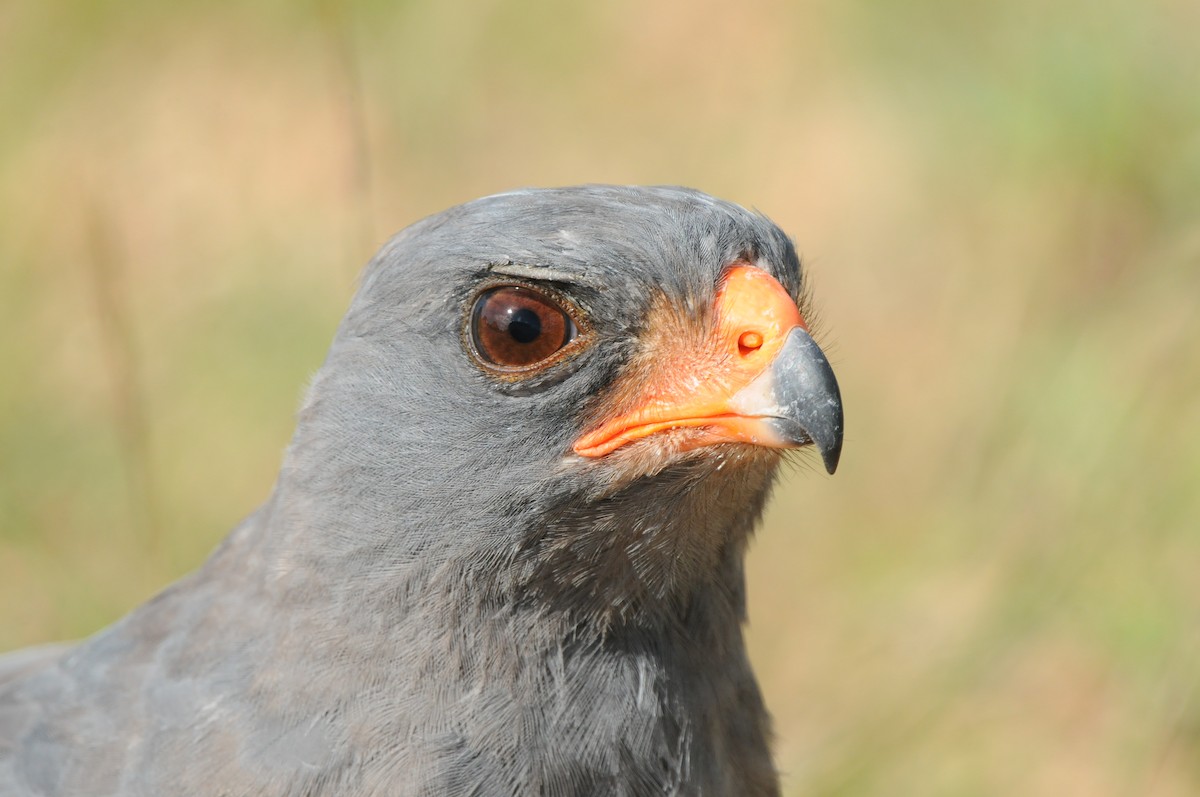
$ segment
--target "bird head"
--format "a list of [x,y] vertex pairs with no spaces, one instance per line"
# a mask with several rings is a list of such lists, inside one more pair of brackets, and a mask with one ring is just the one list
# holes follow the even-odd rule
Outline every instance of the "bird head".
[[759,515],[783,451],[814,447],[832,474],[841,450],[843,412],[833,371],[810,334],[799,261],[787,235],[762,216],[686,188],[585,187],[511,192],[471,202],[419,222],[393,238],[372,261],[324,365],[310,389],[279,488],[297,495],[282,522],[308,535],[306,550],[344,554],[376,577],[425,581],[449,567],[462,579],[484,578],[494,592],[515,600],[540,601],[612,620],[685,601],[689,591],[740,565],[741,545]]

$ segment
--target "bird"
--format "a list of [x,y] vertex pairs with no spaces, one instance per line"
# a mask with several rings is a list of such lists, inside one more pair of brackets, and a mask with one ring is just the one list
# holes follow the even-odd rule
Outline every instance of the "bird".
[[325,360],[307,387],[278,477],[267,500],[230,533],[202,566],[111,626],[78,643],[19,651],[0,658],[0,795],[546,795],[777,795],[781,786],[770,752],[770,719],[747,655],[744,555],[782,462],[794,448],[815,451],[831,475],[840,460],[844,420],[837,380],[809,325],[812,303],[793,241],[764,215],[686,187],[588,186],[518,190],[477,199],[416,222],[391,238],[369,262]]

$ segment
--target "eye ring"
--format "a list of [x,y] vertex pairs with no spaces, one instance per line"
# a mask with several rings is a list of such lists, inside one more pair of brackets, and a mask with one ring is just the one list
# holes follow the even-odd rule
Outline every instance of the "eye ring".
[[481,367],[505,379],[519,379],[542,371],[563,359],[584,337],[584,327],[577,320],[580,314],[573,304],[552,292],[525,284],[508,282],[486,286],[475,295],[465,319],[464,338],[471,352]]

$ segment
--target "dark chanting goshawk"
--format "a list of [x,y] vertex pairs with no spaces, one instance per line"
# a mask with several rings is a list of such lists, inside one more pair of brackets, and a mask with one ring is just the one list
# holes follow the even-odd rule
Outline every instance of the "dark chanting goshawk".
[[198,569],[112,626],[77,644],[20,651],[0,658],[0,796],[543,795],[776,795],[780,787],[768,748],[769,720],[745,651],[743,555],[785,450],[812,444],[831,473],[839,461],[843,422],[838,388],[828,362],[810,334],[800,264],[789,237],[763,216],[687,188],[589,187],[517,191],[473,201],[418,222],[395,236],[374,258],[299,411],[297,428],[271,496]]

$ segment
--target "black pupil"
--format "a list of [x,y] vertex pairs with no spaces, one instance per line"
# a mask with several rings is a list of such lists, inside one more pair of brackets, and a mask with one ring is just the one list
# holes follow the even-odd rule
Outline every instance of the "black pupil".
[[527,308],[521,308],[511,312],[507,331],[512,338],[519,343],[527,344],[536,340],[541,335],[541,320],[534,311]]

